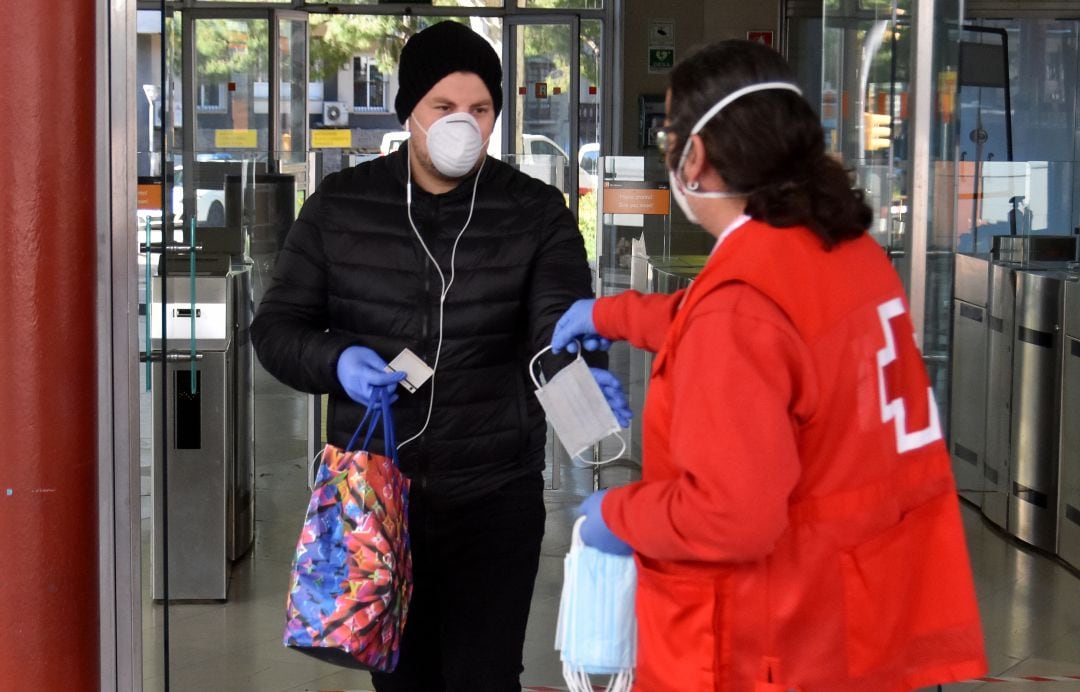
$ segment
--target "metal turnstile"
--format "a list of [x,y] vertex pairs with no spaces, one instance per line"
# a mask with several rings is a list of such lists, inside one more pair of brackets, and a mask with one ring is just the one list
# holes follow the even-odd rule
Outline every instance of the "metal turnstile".
[[987,338],[985,450],[982,469],[984,478],[981,511],[991,522],[1004,529],[1007,525],[1010,489],[1011,420],[1013,343],[1016,270],[1013,264],[994,262],[990,264],[990,278],[987,308],[988,322]]
[[1063,560],[1076,568],[1080,569],[1080,281],[1068,281],[1065,286],[1064,331],[1062,362],[1062,390],[1060,462],[1060,501],[1058,513],[1058,529],[1059,533],[1058,554]]
[[1064,290],[1068,275],[1060,271],[1016,271],[1015,330],[1014,335],[1010,486],[1007,530],[1017,538],[1049,552],[1057,552],[1059,456],[1062,337]]
[[952,463],[957,489],[961,496],[976,504],[980,503],[984,485],[983,466],[986,445],[988,324],[987,311],[989,261],[983,257],[958,254],[955,257],[950,399],[950,444]]
[[[168,600],[226,599],[230,564],[249,549],[254,536],[253,364],[249,330],[252,314],[250,269],[233,268],[223,275],[197,276],[193,283],[189,275],[169,276],[164,284],[167,350],[162,352],[162,278],[155,276],[151,314],[154,405],[154,432],[152,552],[153,598],[164,599],[165,525],[168,529]],[[167,484],[167,513],[164,505],[166,480]]]

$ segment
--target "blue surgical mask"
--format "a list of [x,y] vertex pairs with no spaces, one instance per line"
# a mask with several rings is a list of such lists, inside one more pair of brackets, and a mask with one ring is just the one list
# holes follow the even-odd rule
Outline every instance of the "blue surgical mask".
[[633,685],[633,671],[636,664],[637,627],[635,610],[636,568],[633,557],[609,554],[585,545],[580,538],[581,516],[574,525],[571,548],[564,561],[564,582],[557,621],[555,646],[563,663],[563,674],[570,692],[590,692],[593,688],[587,675],[592,674],[612,676],[607,687],[608,692],[629,692]]

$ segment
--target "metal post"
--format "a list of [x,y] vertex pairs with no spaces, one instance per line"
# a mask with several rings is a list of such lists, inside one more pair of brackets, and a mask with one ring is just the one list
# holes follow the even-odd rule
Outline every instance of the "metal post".
[[917,343],[922,348],[925,333],[926,269],[927,240],[933,201],[931,197],[932,156],[931,145],[935,81],[934,62],[934,24],[935,0],[915,0],[914,5],[912,52],[913,78],[912,82],[911,159],[908,188],[911,192],[909,204],[910,223],[905,238],[905,258],[907,270],[903,277],[907,285],[911,315]]

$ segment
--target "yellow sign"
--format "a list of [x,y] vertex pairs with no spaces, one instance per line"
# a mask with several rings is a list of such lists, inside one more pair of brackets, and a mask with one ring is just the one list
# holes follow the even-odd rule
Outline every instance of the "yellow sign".
[[311,132],[311,144],[312,148],[352,148],[352,133],[351,129],[337,128],[335,129],[313,129]]
[[864,114],[864,150],[869,151],[875,151],[889,148],[892,144],[891,116],[887,114],[868,113]]
[[219,129],[215,131],[215,148],[222,149],[257,148],[257,131],[250,129]]
[[944,122],[951,122],[955,111],[955,103],[958,80],[958,74],[956,70],[946,68],[938,74],[937,84],[938,90],[938,111],[941,117]]

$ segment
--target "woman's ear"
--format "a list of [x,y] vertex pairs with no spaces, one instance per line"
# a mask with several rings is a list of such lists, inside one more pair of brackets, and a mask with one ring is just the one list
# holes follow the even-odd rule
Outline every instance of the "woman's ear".
[[688,151],[682,168],[683,178],[686,182],[698,181],[702,178],[708,167],[707,156],[704,143],[700,135],[695,134],[691,136],[690,143],[690,147]]

